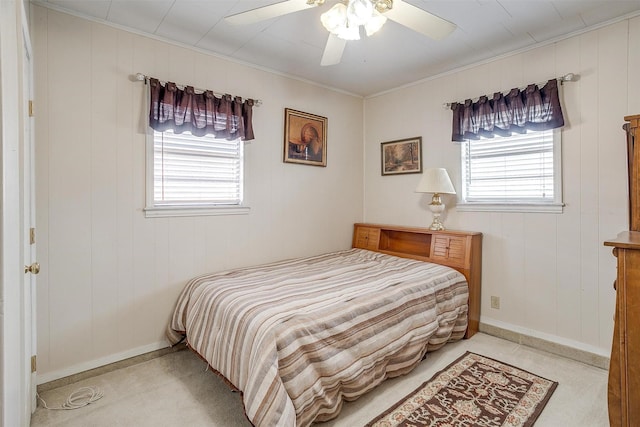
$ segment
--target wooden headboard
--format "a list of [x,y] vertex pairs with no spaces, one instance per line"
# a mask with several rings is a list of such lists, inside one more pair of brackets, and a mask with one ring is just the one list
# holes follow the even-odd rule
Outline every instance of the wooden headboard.
[[482,253],[482,234],[478,232],[444,231],[435,231],[423,228],[361,223],[355,223],[354,228],[352,247],[370,250],[397,256],[445,265],[454,268],[464,275],[469,285],[469,312],[468,327],[464,338],[469,338],[478,332],[480,312]]

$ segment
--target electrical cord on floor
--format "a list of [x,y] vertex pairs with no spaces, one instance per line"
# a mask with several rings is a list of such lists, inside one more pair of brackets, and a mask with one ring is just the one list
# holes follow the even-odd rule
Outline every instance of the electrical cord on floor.
[[101,390],[90,387],[82,387],[70,394],[66,402],[59,407],[49,407],[44,399],[36,392],[36,395],[46,409],[53,410],[72,410],[81,408],[95,402],[103,397],[103,393]]

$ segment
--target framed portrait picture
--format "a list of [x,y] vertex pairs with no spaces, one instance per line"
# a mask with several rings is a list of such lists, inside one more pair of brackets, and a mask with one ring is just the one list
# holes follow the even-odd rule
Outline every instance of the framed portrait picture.
[[284,162],[291,163],[297,163],[316,166],[326,166],[327,150],[327,118],[320,116],[291,109],[285,107],[284,136]]
[[381,165],[382,175],[392,175],[418,173],[422,173],[422,151],[421,147],[422,141],[422,137],[414,137],[414,138],[385,142],[381,144]]

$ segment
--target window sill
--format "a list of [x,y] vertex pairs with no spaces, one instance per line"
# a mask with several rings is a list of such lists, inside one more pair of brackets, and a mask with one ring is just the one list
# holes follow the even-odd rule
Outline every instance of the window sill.
[[505,212],[528,213],[563,213],[564,203],[544,204],[535,204],[515,203],[511,204],[487,203],[459,203],[456,206],[456,210],[460,212]]
[[144,209],[145,217],[147,218],[170,217],[182,217],[205,216],[236,215],[245,215],[250,213],[250,207],[242,206],[205,206],[203,207],[148,207]]

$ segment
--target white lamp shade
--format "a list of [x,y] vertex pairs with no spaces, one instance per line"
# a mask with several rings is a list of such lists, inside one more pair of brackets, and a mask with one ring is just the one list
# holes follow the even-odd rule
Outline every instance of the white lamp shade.
[[424,171],[422,178],[414,192],[431,193],[452,194],[456,194],[455,189],[445,168],[431,168]]
[[360,26],[364,26],[367,35],[371,36],[383,26],[387,18],[379,13],[374,7],[372,0],[349,0],[346,4],[339,2],[326,12],[321,15],[320,19],[323,26],[331,33],[344,40],[360,40]]
[[364,24],[367,36],[371,36],[381,29],[385,22],[386,22],[387,18],[378,12],[374,10],[373,16],[368,22]]
[[360,27],[355,25],[347,26],[340,28],[336,35],[340,38],[346,40],[360,40],[360,30],[359,32]]
[[347,16],[349,20],[349,23],[356,26],[363,25],[368,22],[369,19],[371,19],[374,9],[373,4],[370,0],[350,0],[347,7]]
[[341,29],[346,26],[347,18],[347,8],[343,3],[338,3],[326,12],[322,14],[320,18],[323,26],[330,32],[337,35]]

